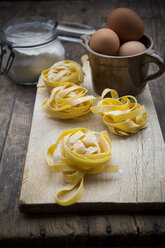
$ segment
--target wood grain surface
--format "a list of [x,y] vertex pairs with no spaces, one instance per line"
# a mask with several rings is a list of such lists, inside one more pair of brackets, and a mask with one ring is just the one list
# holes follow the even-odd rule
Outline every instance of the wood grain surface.
[[[154,105],[149,90],[147,85],[145,89],[138,97],[139,104],[144,105],[149,115],[148,126],[145,130],[142,130],[134,135],[126,137],[122,137],[111,134],[108,129],[104,124],[101,116],[91,113],[80,118],[65,120],[61,120],[49,117],[43,113],[41,106],[45,99],[50,96],[49,90],[44,87],[38,88],[37,92],[32,124],[23,178],[22,183],[22,187],[20,199],[21,210],[30,213],[49,213],[90,211],[94,208],[94,211],[105,211],[120,210],[128,212],[137,210],[146,211],[152,210],[159,211],[164,210],[165,202],[165,169],[164,165],[165,155],[165,147],[163,137],[161,132]],[[112,145],[112,156],[110,163],[119,166],[119,173],[102,173],[98,175],[86,175],[84,183],[85,191],[82,198],[76,203],[70,206],[62,207],[55,203],[54,196],[57,191],[64,187],[65,183],[61,173],[53,173],[48,166],[45,158],[49,146],[55,143],[61,133],[66,130],[80,127],[87,128],[87,129],[98,132],[105,130],[108,132]],[[91,77],[91,73],[88,60],[88,55],[82,56],[83,68],[85,75],[83,86],[87,89],[89,95],[98,96],[94,93]],[[55,156],[60,157],[60,150]],[[38,83],[43,83],[41,77]]]
[[[165,215],[156,213],[148,214],[130,214],[105,213],[99,214],[76,214],[48,215],[44,216],[40,215],[26,215],[19,212],[19,198],[31,126],[36,90],[34,86],[25,87],[14,84],[10,79],[5,76],[1,76],[0,79],[0,243],[1,247],[43,247],[55,246],[60,247],[106,247],[130,245],[133,247],[141,245],[142,247],[165,246]],[[114,1],[100,0],[81,1],[0,1],[0,25],[14,17],[29,15],[37,15],[48,16],[57,20],[72,21],[91,25],[97,29],[106,25],[106,18],[108,14],[112,9],[123,6],[128,7],[136,11],[141,17],[145,26],[145,32],[149,34],[155,42],[155,49],[164,55],[165,33],[164,25],[165,21],[165,2],[161,0],[146,0],[140,1],[118,0]],[[157,112],[159,121],[164,138],[165,138],[165,74],[156,80],[150,82],[149,85]],[[84,54],[84,49],[76,44],[65,43],[66,53],[67,58],[80,62],[81,55]],[[153,66],[151,66],[151,73],[157,69]]]

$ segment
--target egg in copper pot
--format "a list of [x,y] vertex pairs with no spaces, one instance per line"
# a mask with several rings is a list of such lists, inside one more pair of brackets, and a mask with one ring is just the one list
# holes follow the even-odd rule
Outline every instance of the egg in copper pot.
[[128,56],[137,54],[142,52],[146,50],[146,48],[144,44],[138,41],[130,41],[126,42],[122,45],[121,46],[118,51],[118,55],[121,56]]
[[128,8],[118,8],[110,12],[110,13],[107,20],[107,24],[108,28],[114,31],[118,36],[121,42],[124,42],[132,40],[139,40],[142,36],[144,32],[144,25],[140,17],[132,10]]
[[117,35],[114,31],[109,29],[110,28],[102,28],[98,30],[91,36],[89,44],[91,49],[98,53],[105,55],[109,55],[111,56],[116,55],[120,45],[120,43],[119,39]]

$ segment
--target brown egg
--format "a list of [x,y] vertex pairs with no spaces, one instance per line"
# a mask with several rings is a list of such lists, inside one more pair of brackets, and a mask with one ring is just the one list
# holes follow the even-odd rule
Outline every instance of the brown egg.
[[144,51],[145,49],[146,51],[146,48],[144,44],[138,41],[130,41],[125,43],[119,48],[118,55],[121,56],[128,56],[140,53]]
[[118,8],[109,13],[107,24],[108,28],[112,29],[118,36],[120,40],[120,41],[125,42],[131,40],[139,40],[142,36],[144,32],[144,25],[141,19],[135,12],[130,9],[126,8]]
[[89,43],[91,48],[91,49],[95,51],[96,52],[106,55],[110,55],[112,56],[116,54],[119,48],[120,42],[118,37],[115,32],[107,28],[103,28],[98,30],[91,36],[91,38]]

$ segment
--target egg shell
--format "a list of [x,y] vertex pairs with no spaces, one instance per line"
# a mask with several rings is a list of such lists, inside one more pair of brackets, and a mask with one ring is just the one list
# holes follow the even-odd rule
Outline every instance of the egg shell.
[[125,43],[119,48],[118,53],[119,56],[128,56],[137,54],[142,52],[146,50],[146,48],[144,44],[138,41],[129,41]]
[[124,42],[132,40],[139,40],[142,36],[144,32],[144,25],[141,19],[133,10],[126,8],[118,8],[110,12],[110,13],[107,20],[107,24],[108,28],[112,29],[118,36],[120,40],[120,41]]
[[106,55],[110,55],[112,56],[116,54],[119,48],[120,44],[119,38],[118,37],[115,32],[107,28],[103,28],[98,30],[91,36],[89,44],[91,49],[98,53]]

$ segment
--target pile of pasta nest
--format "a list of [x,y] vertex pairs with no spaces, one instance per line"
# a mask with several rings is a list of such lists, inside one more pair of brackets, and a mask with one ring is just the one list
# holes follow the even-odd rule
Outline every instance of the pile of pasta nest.
[[[136,98],[130,95],[124,96],[119,98],[118,93],[112,89],[105,89],[102,93],[101,97],[96,98],[92,95],[88,95],[87,90],[79,85],[84,82],[84,73],[81,66],[76,62],[68,60],[64,60],[56,63],[50,68],[43,71],[41,75],[44,85],[38,85],[38,87],[45,86],[50,92],[50,97],[43,102],[42,109],[48,115],[55,118],[64,119],[73,119],[87,114],[90,112],[101,115],[104,123],[109,129],[111,133],[122,136],[127,136],[140,130],[147,126],[147,119],[148,115],[145,109],[145,107],[138,104]],[[55,200],[58,204],[65,206],[70,205],[76,202],[82,197],[84,190],[84,176],[87,174],[96,174],[106,172],[118,172],[118,166],[114,165],[108,164],[111,156],[111,144],[107,131],[97,132],[83,128],[78,128],[76,129],[67,130],[62,133],[54,144],[50,146],[47,152],[47,162],[50,168],[55,172],[61,172],[63,175],[67,185],[56,193]],[[57,163],[55,157],[55,152],[59,144],[61,144],[61,158]],[[98,103],[93,107],[93,100]],[[104,98],[109,93],[111,97]]]

